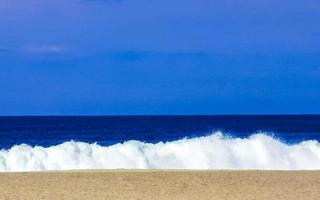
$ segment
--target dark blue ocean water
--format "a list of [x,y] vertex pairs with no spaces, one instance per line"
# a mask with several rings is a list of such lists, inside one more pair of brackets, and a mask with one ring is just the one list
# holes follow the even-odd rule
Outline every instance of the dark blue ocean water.
[[296,143],[305,140],[316,140],[320,141],[320,115],[291,115],[265,116],[261,115],[257,116],[251,115],[242,116],[238,115],[230,116],[82,116],[26,117],[0,117],[0,148],[9,148],[16,144],[25,143],[31,145],[51,146],[72,140],[92,143],[96,142],[102,145],[108,145],[131,140],[137,140],[154,143],[161,141],[171,141],[187,137],[206,136],[218,130],[233,137],[247,137],[257,132],[264,132],[273,135],[285,142],[290,143]]

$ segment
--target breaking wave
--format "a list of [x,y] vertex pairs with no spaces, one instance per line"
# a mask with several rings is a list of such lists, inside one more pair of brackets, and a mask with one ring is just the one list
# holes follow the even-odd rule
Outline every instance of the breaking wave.
[[117,169],[121,168],[128,169],[257,169],[280,170],[301,170],[306,169],[311,170],[320,169],[320,143],[314,140],[304,141],[300,143],[291,145],[284,143],[273,137],[262,133],[254,134],[247,138],[234,138],[228,137],[219,132],[209,136],[178,140],[170,142],[160,142],[155,144],[138,141],[129,141],[109,146],[102,146],[96,143],[92,144],[81,142],[70,141],[55,146],[45,147],[37,146],[33,147],[25,144],[16,145],[9,149],[4,149],[0,151],[0,171],[4,172],[17,171],[67,170],[78,169]]

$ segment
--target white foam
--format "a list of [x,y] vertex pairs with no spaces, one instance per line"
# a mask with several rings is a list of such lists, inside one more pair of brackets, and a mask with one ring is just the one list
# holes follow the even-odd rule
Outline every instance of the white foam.
[[229,138],[220,133],[216,133],[209,136],[189,139],[184,139],[171,142],[153,144],[136,141],[131,141],[106,147],[95,144],[91,144],[71,141],[55,146],[45,148],[40,146],[33,147],[25,144],[17,145],[7,150],[0,150],[0,171],[30,171],[53,170],[88,169],[114,169],[118,168],[133,169],[262,169],[283,170],[320,169],[320,144],[316,141],[305,141],[298,144],[290,145],[281,142],[270,136],[262,134],[255,134],[247,138],[242,139],[238,138]]

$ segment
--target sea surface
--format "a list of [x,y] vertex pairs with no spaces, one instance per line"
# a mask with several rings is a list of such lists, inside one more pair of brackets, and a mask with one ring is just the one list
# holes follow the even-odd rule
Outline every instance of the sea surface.
[[0,167],[0,171],[29,171],[75,169],[106,169],[115,168],[146,169],[152,168],[159,169],[253,169],[320,169],[320,115],[221,115],[211,116],[205,115],[203,116],[78,116],[0,117]]

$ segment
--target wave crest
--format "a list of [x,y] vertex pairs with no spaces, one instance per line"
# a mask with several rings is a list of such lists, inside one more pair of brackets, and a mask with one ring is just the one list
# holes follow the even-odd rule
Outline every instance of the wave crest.
[[183,139],[165,143],[161,142],[154,144],[137,141],[130,141],[110,146],[103,146],[96,144],[92,144],[72,141],[45,148],[40,146],[33,147],[25,144],[17,145],[7,150],[0,150],[0,171],[31,171],[54,170],[91,169],[115,169],[119,168],[132,169],[256,169],[285,170],[320,169],[320,144],[316,141],[304,141],[298,144],[290,145],[284,143],[270,136],[261,133],[252,135],[247,138],[232,138],[224,136],[222,133],[218,132],[208,136],[189,139]]

